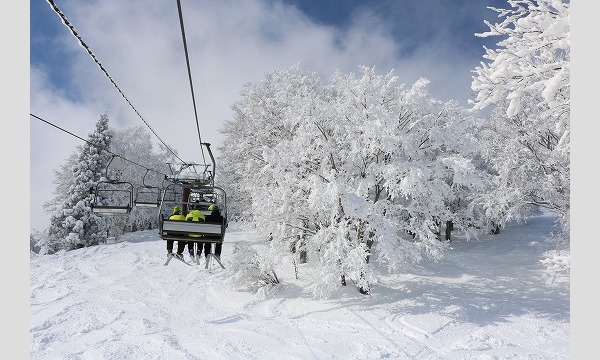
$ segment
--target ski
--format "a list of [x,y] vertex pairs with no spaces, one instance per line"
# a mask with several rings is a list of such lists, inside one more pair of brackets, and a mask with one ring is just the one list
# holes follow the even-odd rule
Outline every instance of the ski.
[[167,260],[164,264],[164,266],[167,266],[171,260],[174,256],[172,254],[168,254],[167,256]]
[[180,261],[189,266],[191,266],[193,265],[189,263],[182,258],[184,257],[179,258],[181,257],[173,256],[175,258]]
[[190,253],[190,256],[191,262],[197,264],[195,265],[199,265],[199,256],[195,255],[192,254],[194,253]]
[[207,269],[209,268],[209,264],[211,260],[215,260],[220,266],[221,268],[225,269],[225,268],[221,262],[219,257],[213,254],[209,254],[206,256],[205,269]]
[[169,254],[168,257],[167,261],[164,264],[164,266],[167,266],[171,260],[172,259],[174,258],[180,261],[189,266],[191,266],[193,265],[187,262],[182,258],[180,258],[172,254]]

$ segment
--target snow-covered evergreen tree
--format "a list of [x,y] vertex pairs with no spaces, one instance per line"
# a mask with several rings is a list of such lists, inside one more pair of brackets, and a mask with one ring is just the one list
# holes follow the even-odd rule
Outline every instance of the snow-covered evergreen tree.
[[55,195],[51,199],[45,202],[43,206],[44,210],[49,214],[61,207],[64,201],[68,196],[70,187],[73,179],[72,173],[72,169],[78,162],[79,154],[83,151],[82,146],[77,146],[76,150],[68,156],[64,164],[61,164],[58,170],[54,169],[54,178],[52,182],[55,186],[53,193]]
[[564,234],[568,239],[570,204],[570,31],[569,25],[570,5],[569,1],[553,0],[507,0],[512,9],[495,9],[504,20],[496,24],[486,23],[491,31],[478,35],[483,37],[494,36],[502,37],[497,50],[487,49],[484,58],[490,61],[475,70],[478,75],[473,78],[472,89],[478,93],[473,103],[476,110],[495,105],[490,118],[481,134],[482,154],[497,174],[494,190],[480,199],[487,213],[504,221],[521,218],[530,204],[543,207],[559,213]]
[[[77,159],[70,168],[71,174],[69,179],[67,196],[63,200],[62,204],[56,207],[51,214],[50,223],[48,230],[48,240],[49,250],[70,250],[80,247],[99,244],[105,241],[107,236],[107,228],[103,218],[92,212],[91,206],[94,194],[92,190],[103,176],[106,165],[111,156],[108,150],[113,135],[108,126],[109,119],[107,114],[103,114],[97,122],[95,131],[89,135],[85,144],[78,149]],[[66,187],[66,183],[58,186]]]
[[316,75],[302,73],[298,66],[268,74],[266,79],[246,88],[244,98],[234,106],[236,119],[223,130],[228,137],[223,151],[236,178],[235,186],[245,193],[259,230],[269,240],[260,262],[265,268],[290,259],[290,254],[305,255],[312,269],[316,269],[312,290],[316,295],[323,296],[338,287],[346,277],[354,279],[360,290],[366,293],[376,278],[368,265],[372,257],[395,272],[407,263],[419,261],[423,255],[439,260],[445,246],[439,237],[440,221],[454,220],[465,230],[472,215],[462,214],[449,204],[459,197],[468,204],[468,189],[484,187],[486,174],[475,167],[468,158],[477,150],[469,129],[477,124],[466,109],[462,109],[453,102],[443,103],[432,98],[426,92],[427,80],[420,80],[409,89],[399,86],[394,74],[376,75],[374,69],[362,67],[362,76],[335,74],[328,85],[322,84]]
[[[173,162],[173,153],[159,143],[158,150],[154,149],[150,136],[143,126],[138,126],[122,130],[110,131],[109,151],[103,150],[106,155],[100,170],[101,177],[107,175],[112,179],[132,183],[134,201],[139,200],[137,196],[145,190],[146,186],[155,187],[147,191],[147,196],[158,195],[165,174],[169,174],[168,162]],[[81,172],[82,154],[89,152],[84,146],[78,146],[76,150],[68,157],[65,163],[60,165],[60,169],[55,171],[55,177],[52,183],[56,185],[53,198],[44,204],[44,209],[53,216],[64,213],[64,208],[66,201],[74,201],[72,190],[76,179],[73,175],[74,171]],[[102,215],[103,227],[107,228],[107,235],[117,237],[123,233],[156,228],[158,224],[157,208],[141,207],[133,206],[129,213],[116,215]],[[52,253],[65,247],[62,241],[56,240],[65,236],[65,230],[56,229],[60,216],[51,227],[52,240],[48,240],[47,236],[38,236],[39,244],[35,247],[45,253]],[[92,187],[101,179],[89,182]],[[110,158],[110,169],[105,168]],[[85,219],[95,219],[96,213],[93,218],[86,215]],[[150,198],[142,196],[142,201]]]

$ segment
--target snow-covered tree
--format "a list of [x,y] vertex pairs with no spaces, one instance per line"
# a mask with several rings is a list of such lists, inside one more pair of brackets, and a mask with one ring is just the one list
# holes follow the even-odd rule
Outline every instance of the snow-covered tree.
[[[162,144],[158,144],[158,149],[154,148],[149,134],[142,125],[122,130],[111,130],[110,146],[100,169],[101,178],[89,182],[92,188],[106,176],[111,179],[132,183],[133,200],[150,201],[151,197],[159,192],[165,175],[170,172],[167,163],[173,161],[173,153]],[[80,171],[81,163],[82,154],[87,151],[83,146],[79,146],[55,172],[54,184],[56,185],[53,198],[44,204],[44,208],[49,214],[64,213],[65,201],[73,201],[74,171]],[[133,206],[129,213],[116,215],[101,215],[108,235],[117,237],[122,233],[156,228],[158,224],[157,208]],[[40,240],[36,247],[41,249],[45,253],[51,253],[63,248],[63,241],[48,241],[47,236],[38,236]],[[51,237],[64,236],[64,232],[58,231],[55,226]],[[84,219],[96,219],[88,216]]]
[[72,173],[72,169],[78,162],[79,155],[82,151],[82,147],[78,146],[76,150],[68,156],[64,164],[61,164],[58,170],[54,169],[54,178],[52,182],[55,186],[53,193],[55,195],[51,199],[45,202],[43,206],[44,210],[49,214],[61,207],[64,201],[68,196],[73,178]]
[[30,235],[30,253],[40,253],[41,250],[44,249],[44,254],[49,252],[46,245],[48,237],[45,233],[47,233],[47,228],[42,232],[33,228],[33,231]]
[[501,36],[497,50],[487,49],[484,58],[490,61],[475,69],[477,76],[473,77],[472,87],[477,93],[473,108],[477,110],[494,105],[490,119],[482,132],[482,154],[497,174],[493,191],[480,199],[487,213],[504,221],[521,217],[529,205],[537,205],[558,212],[564,233],[568,238],[570,205],[570,31],[569,23],[570,2],[558,0],[507,0],[512,9],[494,9],[504,21],[496,24],[486,23],[491,31],[476,35],[484,37]]
[[[133,185],[134,200],[148,201],[153,194],[163,186],[164,175],[170,173],[167,163],[173,161],[173,154],[165,150],[163,145],[159,144],[158,150],[155,149],[150,134],[143,125],[115,131],[111,143],[110,152],[120,155],[111,162],[110,171],[121,180],[129,182]],[[134,206],[128,214],[110,217],[110,233],[117,237],[122,233],[157,228],[158,226],[157,208]]]
[[265,74],[265,80],[257,84],[247,83],[241,91],[242,100],[232,105],[235,120],[226,122],[221,132],[228,138],[223,145],[218,148],[220,152],[220,178],[228,195],[228,201],[231,205],[229,212],[232,216],[242,219],[252,219],[254,215],[250,206],[253,202],[252,195],[252,189],[258,186],[268,185],[268,181],[253,185],[250,179],[260,171],[266,164],[262,154],[264,147],[273,148],[281,141],[292,137],[297,126],[295,117],[291,115],[294,111],[299,99],[304,99],[319,91],[317,84],[319,80],[314,74],[301,74],[301,68],[297,65],[289,68]]
[[316,270],[312,290],[316,295],[324,296],[342,284],[338,279],[353,278],[362,292],[369,292],[370,283],[378,281],[368,265],[372,256],[379,262],[387,265],[390,271],[396,271],[407,263],[419,261],[423,254],[436,260],[441,257],[446,243],[439,241],[440,221],[453,220],[466,229],[471,215],[461,214],[449,204],[461,197],[466,204],[469,200],[466,189],[485,187],[485,175],[468,160],[477,149],[469,129],[477,124],[469,113],[452,102],[443,103],[432,98],[426,92],[427,80],[420,80],[408,89],[398,85],[394,74],[376,75],[374,69],[363,67],[361,77],[336,73],[327,85],[322,84],[315,74],[303,74],[298,67],[268,74],[266,79],[246,88],[244,98],[234,106],[236,118],[224,130],[227,146],[222,150],[229,162],[228,166],[237,176],[235,186],[245,193],[255,219],[258,229],[269,241],[259,264],[268,267],[289,259],[291,251],[306,255],[307,262]]
[[104,174],[104,168],[111,156],[108,150],[113,135],[108,126],[109,119],[107,114],[103,114],[97,122],[95,131],[89,135],[84,145],[78,148],[77,159],[70,168],[71,173],[67,195],[61,204],[55,208],[51,215],[48,231],[48,244],[51,250],[65,249],[70,250],[80,247],[99,244],[105,241],[107,236],[107,231],[104,219],[91,211],[91,206],[93,199],[93,189]]

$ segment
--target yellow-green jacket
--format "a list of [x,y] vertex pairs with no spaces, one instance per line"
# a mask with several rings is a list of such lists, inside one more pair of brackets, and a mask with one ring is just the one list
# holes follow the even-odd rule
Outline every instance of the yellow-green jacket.
[[[203,213],[199,210],[192,210],[185,218],[186,221],[193,221],[197,222],[201,221],[205,221],[205,217]],[[203,235],[193,234],[188,234],[188,236],[193,237],[200,237]]]

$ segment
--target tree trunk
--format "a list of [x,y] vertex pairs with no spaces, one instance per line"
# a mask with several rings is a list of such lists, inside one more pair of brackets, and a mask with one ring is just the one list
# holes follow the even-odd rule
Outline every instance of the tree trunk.
[[307,253],[305,249],[304,248],[305,242],[304,238],[300,235],[296,235],[296,242],[292,243],[291,248],[292,253],[297,254],[295,253],[299,252],[298,257],[298,262],[301,263],[306,263],[307,259]]
[[[368,295],[370,292],[370,287],[368,283],[367,284],[367,285],[363,287],[364,286],[358,286],[358,289],[360,293],[364,295]],[[361,272],[360,276],[360,280],[364,279],[364,273]]]
[[445,238],[446,241],[451,241],[451,233],[453,230],[453,223],[450,219],[449,221],[446,221]]
[[366,243],[368,251],[368,253],[366,257],[366,263],[369,264],[370,260],[371,253],[371,249],[374,242],[373,240],[369,239]]
[[305,250],[301,250],[299,256],[299,262],[302,263],[306,263],[307,259],[307,254]]
[[492,227],[490,231],[491,234],[499,234],[500,232],[500,226],[498,224],[492,223]]

